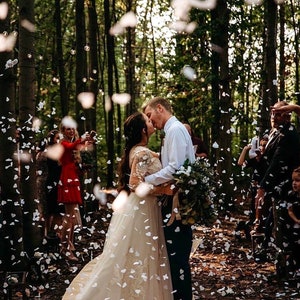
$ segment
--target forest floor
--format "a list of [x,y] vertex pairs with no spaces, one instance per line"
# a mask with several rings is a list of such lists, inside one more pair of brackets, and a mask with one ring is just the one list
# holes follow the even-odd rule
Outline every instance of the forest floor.
[[[300,280],[292,278],[285,280],[274,277],[275,272],[274,259],[263,262],[259,262],[253,257],[251,240],[247,239],[243,232],[236,231],[237,223],[244,218],[239,214],[232,213],[220,217],[212,228],[199,226],[194,229],[195,248],[191,256],[191,263],[194,295],[194,299],[281,299],[300,299]],[[43,272],[44,281],[37,283],[25,283],[24,287],[17,285],[11,285],[11,299],[22,299],[22,288],[26,288],[27,299],[49,299],[53,300],[60,299],[68,285],[85,264],[92,258],[101,253],[105,239],[105,235],[110,218],[110,211],[106,209],[102,209],[89,215],[84,226],[76,235],[76,255],[80,258],[78,262],[74,263],[69,262],[62,258],[54,248],[41,253],[38,263]],[[6,295],[1,291],[0,299],[5,299]],[[0,280],[4,281],[5,275],[0,273]],[[7,292],[8,288],[4,282]]]

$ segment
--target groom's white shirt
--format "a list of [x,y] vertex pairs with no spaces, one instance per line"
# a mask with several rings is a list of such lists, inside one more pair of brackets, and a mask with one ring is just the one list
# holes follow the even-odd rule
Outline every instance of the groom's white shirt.
[[165,136],[162,147],[161,151],[161,155],[162,169],[155,173],[145,177],[145,181],[149,183],[154,185],[158,185],[169,181],[173,179],[173,174],[182,166],[186,159],[189,159],[192,163],[195,159],[194,149],[191,138],[188,132],[183,124],[173,115],[166,123],[164,127]]

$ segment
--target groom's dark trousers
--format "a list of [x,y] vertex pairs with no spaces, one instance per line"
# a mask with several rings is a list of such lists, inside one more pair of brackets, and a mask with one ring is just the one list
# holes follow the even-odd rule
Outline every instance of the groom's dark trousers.
[[164,224],[164,231],[166,243],[170,265],[174,295],[174,300],[192,300],[191,270],[190,269],[189,259],[192,246],[192,231],[191,226],[187,225],[183,225],[180,220],[175,220],[170,226],[166,226],[167,221],[169,220],[172,209],[172,196],[163,196],[161,200],[162,202],[162,213]]

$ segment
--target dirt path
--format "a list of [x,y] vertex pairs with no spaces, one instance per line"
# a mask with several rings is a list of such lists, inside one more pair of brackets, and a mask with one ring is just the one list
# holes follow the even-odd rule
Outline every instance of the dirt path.
[[[274,269],[274,262],[257,263],[254,259],[251,250],[251,242],[245,238],[243,231],[239,236],[235,230],[239,217],[221,217],[213,228],[208,228],[199,226],[194,229],[195,244],[197,247],[191,257],[191,263],[193,278],[194,299],[201,299],[300,299],[299,289],[300,285],[300,280],[279,281],[273,279]],[[101,253],[110,216],[110,211],[102,210],[89,216],[85,227],[77,235],[77,255],[81,260],[77,263],[70,263],[61,258],[58,252],[52,251],[42,253],[37,263],[41,266],[45,280],[39,283],[26,284],[27,288],[27,295],[32,299],[49,299],[53,300],[60,299],[69,283],[85,264],[92,258]],[[12,286],[12,299],[21,299],[21,286]],[[0,279],[4,279],[5,274],[2,273]],[[3,292],[0,298],[4,298]]]

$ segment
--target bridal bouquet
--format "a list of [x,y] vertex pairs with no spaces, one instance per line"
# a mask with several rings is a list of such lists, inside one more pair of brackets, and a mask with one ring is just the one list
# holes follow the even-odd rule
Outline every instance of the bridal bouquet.
[[201,158],[197,158],[194,163],[190,163],[188,159],[174,174],[175,185],[178,189],[178,209],[177,213],[180,217],[183,224],[189,224],[191,225],[195,223],[209,225],[213,223],[216,219],[216,214],[213,203],[213,200],[216,196],[216,187],[217,187],[214,170],[210,165],[207,159]]

